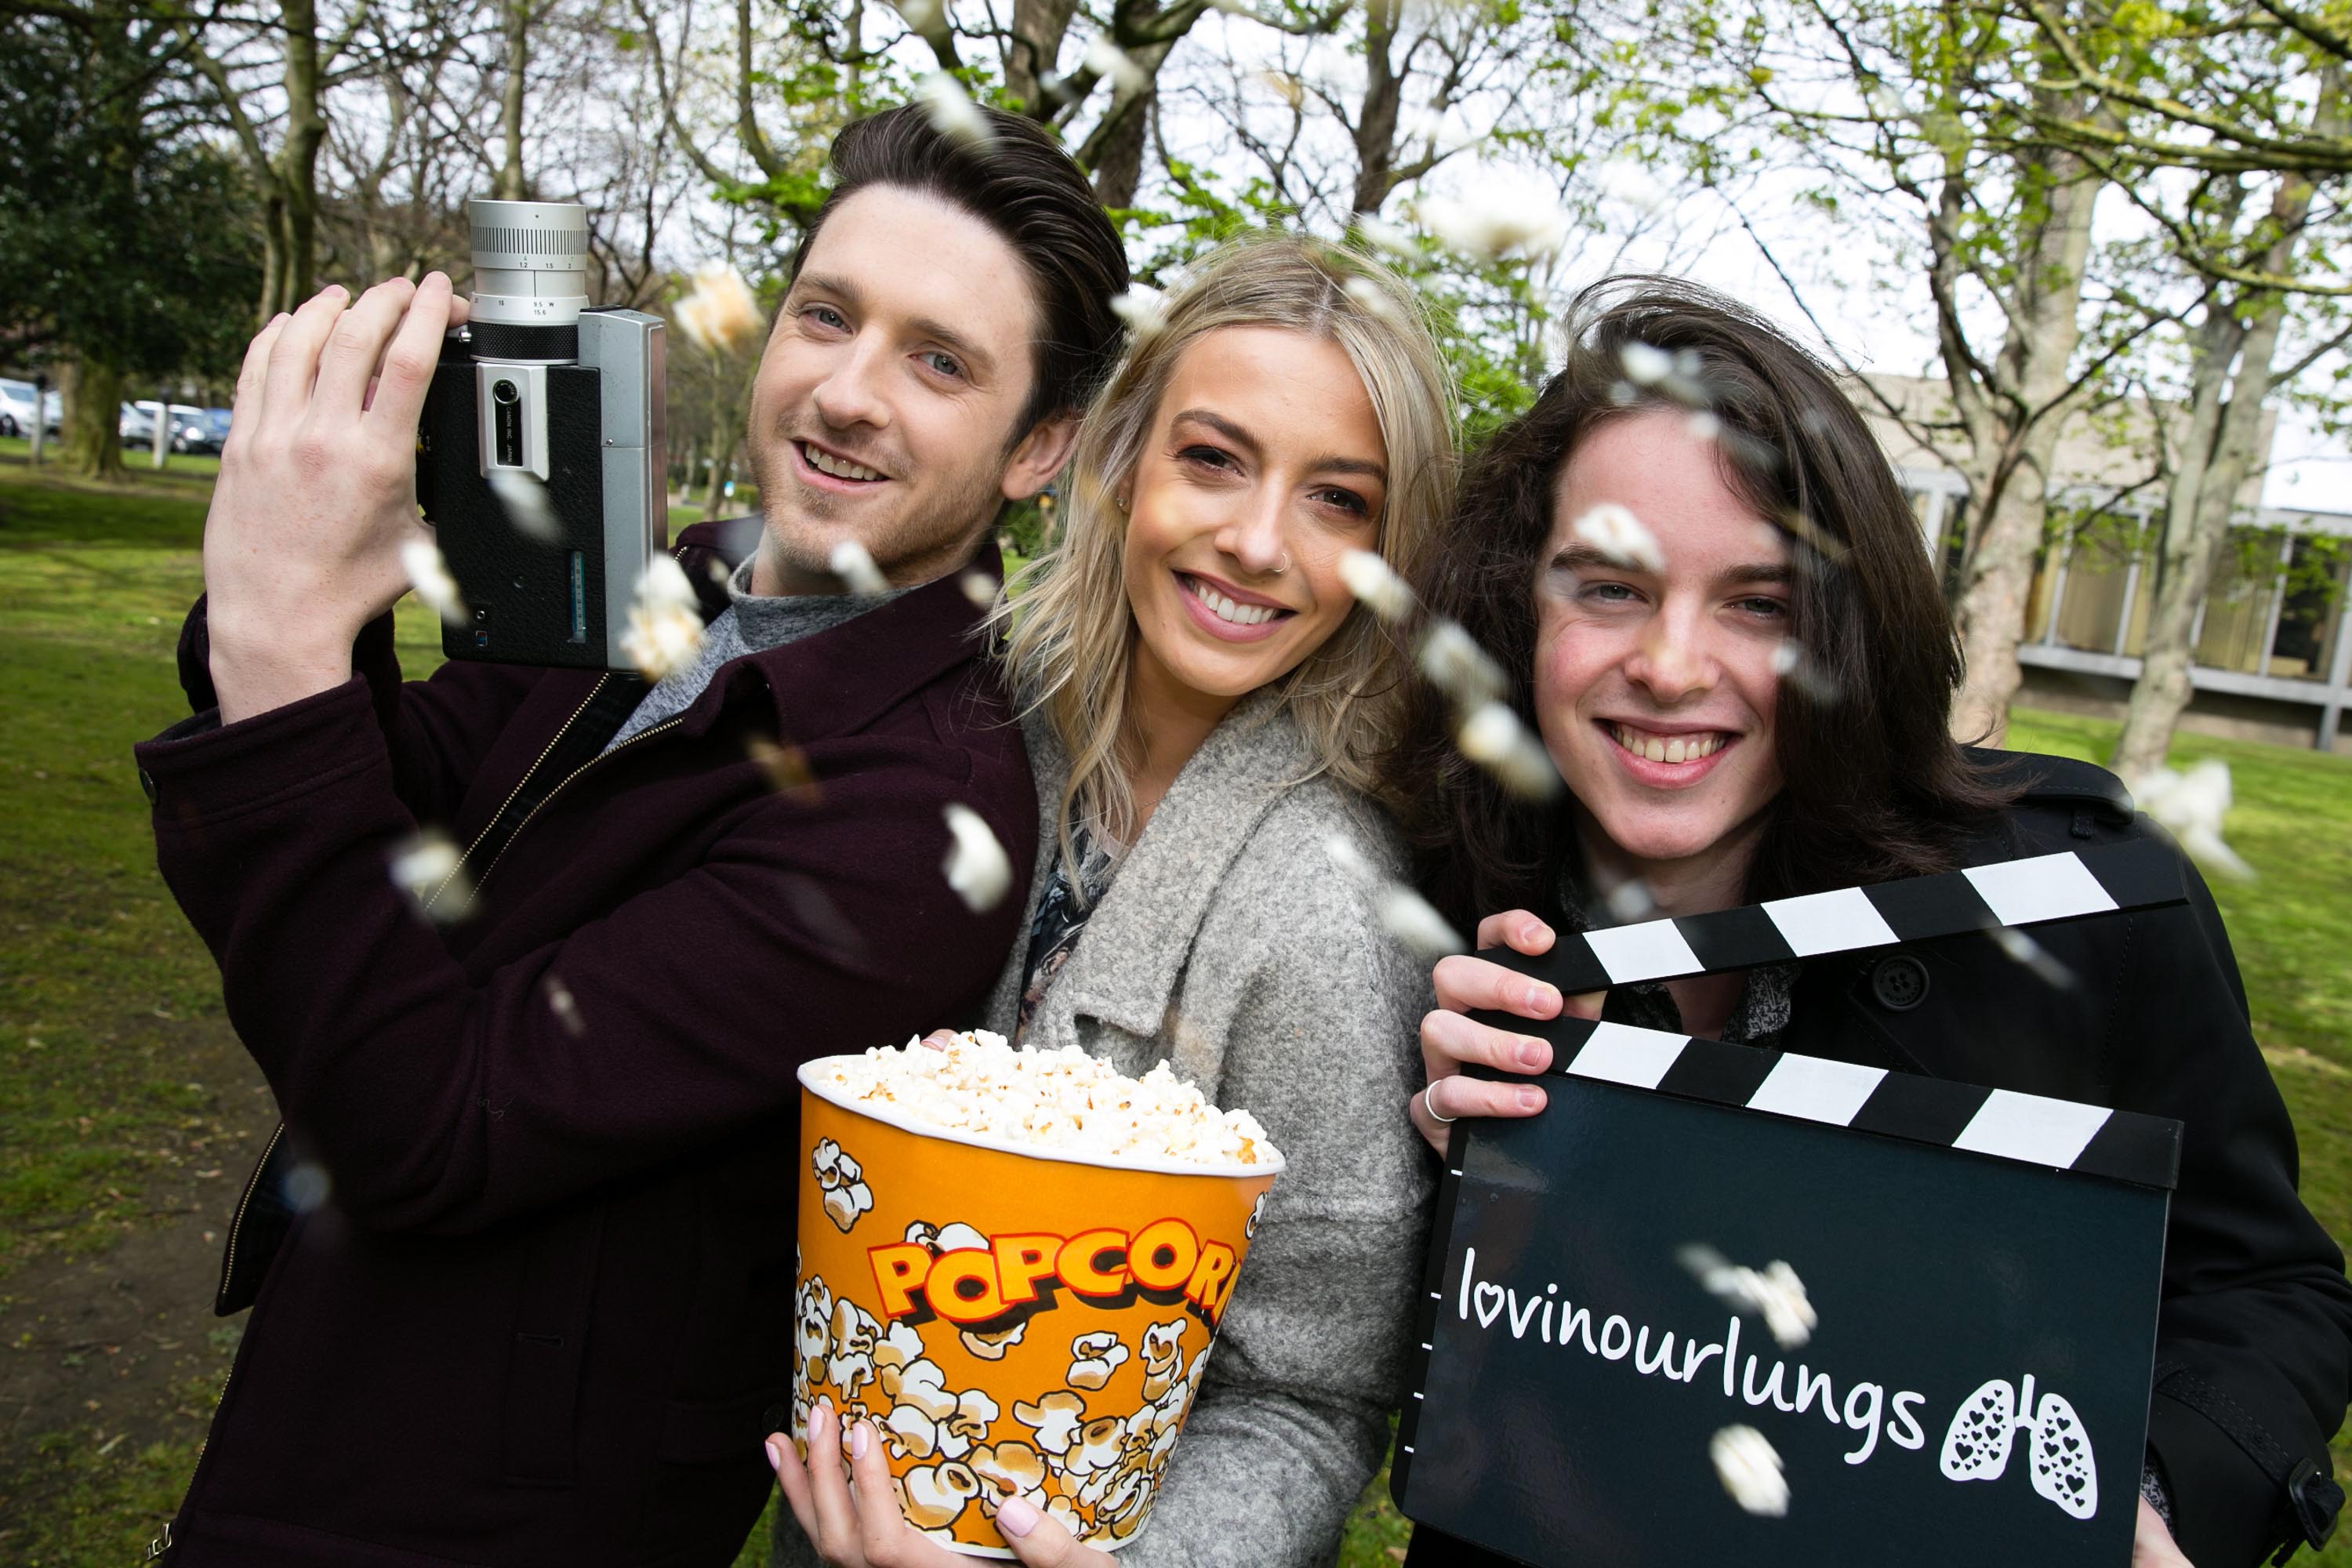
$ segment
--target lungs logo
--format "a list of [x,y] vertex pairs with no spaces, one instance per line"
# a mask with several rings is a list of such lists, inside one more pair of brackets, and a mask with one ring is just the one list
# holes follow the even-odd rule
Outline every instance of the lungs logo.
[[1997,1480],[2005,1473],[2016,1433],[2027,1432],[2030,1471],[2034,1490],[2077,1520],[2090,1520],[2097,1510],[2097,1483],[2091,1443],[2072,1404],[2056,1392],[2044,1393],[2035,1405],[2035,1378],[2026,1373],[2017,1388],[1999,1379],[1985,1383],[1959,1406],[1948,1428],[1939,1459],[1942,1474],[1954,1481]]

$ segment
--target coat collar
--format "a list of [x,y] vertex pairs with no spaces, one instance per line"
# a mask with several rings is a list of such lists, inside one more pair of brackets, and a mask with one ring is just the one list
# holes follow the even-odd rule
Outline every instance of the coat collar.
[[[1143,1038],[1160,1032],[1195,936],[1239,855],[1277,799],[1316,765],[1311,749],[1276,694],[1260,690],[1241,701],[1187,763],[1122,863],[1044,1005],[1046,1013],[1065,1016],[1086,1015]],[[1049,721],[1034,710],[1023,721],[1041,800],[1040,855],[1031,909],[1055,861],[1061,794],[1069,775],[1069,760]],[[1013,956],[1015,971],[1025,965],[1025,946]]]
[[[763,685],[774,707],[778,732],[784,736],[850,731],[958,665],[974,660],[982,649],[976,632],[982,616],[961,580],[975,568],[994,581],[1002,578],[1001,558],[992,539],[987,539],[964,565],[823,633],[746,656],[725,665],[703,693],[677,717],[682,735],[707,733],[729,705]],[[698,592],[707,621],[729,606],[722,578],[756,546],[763,526],[757,517],[696,524],[681,532],[674,552]]]

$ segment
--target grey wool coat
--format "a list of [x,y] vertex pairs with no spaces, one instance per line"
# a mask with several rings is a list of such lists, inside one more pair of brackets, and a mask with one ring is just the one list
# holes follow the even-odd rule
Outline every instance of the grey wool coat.
[[[1398,947],[1379,923],[1363,891],[1335,869],[1324,846],[1340,836],[1390,878],[1405,876],[1405,854],[1395,829],[1373,805],[1327,777],[1306,778],[1313,758],[1296,724],[1264,696],[1239,704],[1187,763],[1124,861],[1037,1011],[1024,1043],[1045,1048],[1074,1045],[1136,1077],[1163,1058],[1220,1107],[1246,1109],[1261,1121],[1287,1161],[1263,1214],[1149,1524],[1117,1555],[1123,1568],[1301,1568],[1332,1563],[1341,1525],[1384,1452],[1387,1415],[1400,1399],[1430,1215],[1433,1166],[1405,1110],[1422,1081],[1417,1021],[1433,1005],[1428,966]],[[1034,715],[1024,725],[1040,797],[1040,858],[1022,931],[993,993],[988,1026],[1010,1036],[1025,977],[1026,930],[1052,869],[1068,758],[1048,724]],[[816,1560],[786,1513],[780,1513],[778,1564]]]

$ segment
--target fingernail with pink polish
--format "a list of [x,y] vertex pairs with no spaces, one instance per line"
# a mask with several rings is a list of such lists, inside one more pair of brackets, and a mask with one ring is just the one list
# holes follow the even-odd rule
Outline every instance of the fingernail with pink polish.
[[772,1471],[780,1471],[782,1461],[781,1450],[774,1441],[765,1441],[763,1445]]
[[1017,1538],[1027,1537],[1035,1527],[1041,1517],[1034,1507],[1018,1497],[1007,1497],[999,1503],[996,1517],[997,1525],[1007,1535]]
[[860,1421],[851,1430],[849,1443],[852,1458],[856,1459],[865,1458],[870,1444],[869,1427],[866,1422]]

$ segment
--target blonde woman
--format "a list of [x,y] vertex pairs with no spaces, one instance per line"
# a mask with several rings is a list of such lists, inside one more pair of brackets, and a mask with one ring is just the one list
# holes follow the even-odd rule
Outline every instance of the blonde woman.
[[[1245,242],[1214,254],[1128,353],[1075,446],[1062,542],[1033,566],[997,620],[1041,797],[1040,854],[1025,931],[996,987],[990,1025],[1044,1048],[1076,1045],[1136,1076],[1164,1059],[1218,1103],[1252,1110],[1287,1156],[1149,1524],[1118,1555],[1126,1568],[1328,1563],[1346,1514],[1379,1463],[1404,1362],[1432,1172],[1399,1103],[1420,1086],[1415,1026],[1432,1002],[1425,972],[1380,929],[1362,885],[1333,868],[1335,840],[1390,878],[1405,875],[1402,839],[1370,795],[1373,759],[1394,737],[1406,680],[1396,650],[1342,582],[1341,557],[1368,549],[1405,573],[1449,504],[1454,460],[1449,377],[1408,289],[1384,270],[1286,237]],[[878,1443],[866,1422],[851,1426],[845,1477],[837,1417],[821,1405],[809,1423],[806,1468],[781,1438],[780,1475],[800,1530],[781,1529],[778,1561],[890,1565],[961,1562],[867,1499],[892,1497]],[[1005,1499],[994,1517],[1024,1563],[1108,1563],[1020,1499]]]

